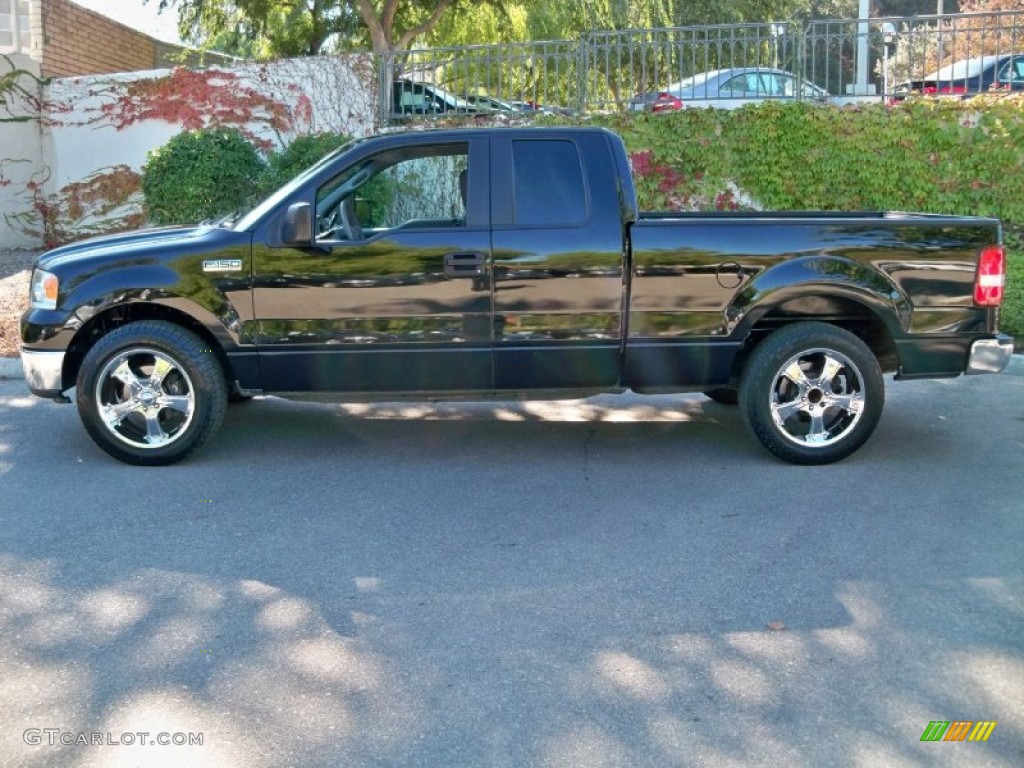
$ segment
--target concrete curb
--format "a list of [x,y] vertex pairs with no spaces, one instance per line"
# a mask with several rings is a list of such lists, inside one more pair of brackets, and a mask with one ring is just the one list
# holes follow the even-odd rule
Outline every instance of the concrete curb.
[[1013,355],[1009,364],[1005,370],[1004,373],[1012,375],[1024,376],[1024,354],[1016,354]]
[[[23,368],[20,358],[0,358],[0,380],[9,379],[19,379],[23,378]],[[1014,354],[1004,373],[1009,375],[1024,376],[1024,354]]]
[[23,370],[22,363],[20,358],[0,358],[0,380],[9,379],[18,379],[23,378]]

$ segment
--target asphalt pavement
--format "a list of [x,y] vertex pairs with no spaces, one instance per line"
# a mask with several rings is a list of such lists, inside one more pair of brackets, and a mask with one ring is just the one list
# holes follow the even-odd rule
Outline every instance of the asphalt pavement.
[[[778,462],[745,433],[737,410],[695,396],[611,396],[565,403],[323,405],[264,398],[231,408],[220,434],[188,462],[165,468],[135,468],[117,463],[89,442],[73,407],[32,399],[19,381],[0,381],[0,766],[438,767],[886,766],[1021,766],[1024,752],[1024,376],[1003,375],[889,384],[886,410],[873,440],[845,463],[800,468]],[[920,741],[931,721],[995,721],[987,742]]]

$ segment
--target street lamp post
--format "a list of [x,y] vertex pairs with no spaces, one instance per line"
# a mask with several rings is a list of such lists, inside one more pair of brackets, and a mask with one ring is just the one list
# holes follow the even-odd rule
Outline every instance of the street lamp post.
[[886,22],[882,24],[883,46],[883,100],[890,92],[890,57],[897,41],[897,30],[894,24],[890,22]]
[[769,30],[772,40],[772,67],[777,69],[779,65],[779,39],[785,35],[787,30],[787,25],[784,23],[770,23]]

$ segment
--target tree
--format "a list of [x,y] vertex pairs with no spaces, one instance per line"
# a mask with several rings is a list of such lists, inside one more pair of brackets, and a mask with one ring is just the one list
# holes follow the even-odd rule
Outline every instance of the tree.
[[[293,0],[158,0],[160,11],[176,7],[179,19],[179,31],[183,38],[202,47],[210,47],[213,42],[226,53],[250,54],[255,50],[260,57],[307,55],[316,55],[332,48],[336,50],[369,47],[377,54],[409,48],[416,39],[435,28],[447,11],[460,3],[470,4],[470,0]],[[475,5],[500,5],[503,0],[488,0]]]
[[[334,37],[350,35],[358,29],[358,18],[344,0],[303,0],[296,2],[289,0],[159,0],[159,11],[177,8],[180,33],[183,39],[201,47],[209,48],[215,45],[224,52],[239,55],[255,54],[259,57],[309,55],[316,55],[322,52],[326,43]],[[147,3],[155,0],[142,0]]]
[[[404,0],[407,12],[404,17],[413,16],[415,20],[405,24],[396,24],[399,9],[403,4],[403,0],[354,0],[370,36],[373,53],[378,54],[407,49],[417,37],[429,31],[436,26],[444,13],[457,0]],[[409,13],[408,8],[414,3],[420,13]]]

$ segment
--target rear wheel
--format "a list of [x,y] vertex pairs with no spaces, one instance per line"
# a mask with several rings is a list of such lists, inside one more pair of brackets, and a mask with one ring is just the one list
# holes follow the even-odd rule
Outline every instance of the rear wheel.
[[825,464],[841,460],[861,447],[875,429],[884,405],[884,382],[878,361],[864,342],[846,330],[821,322],[805,322],[787,326],[771,334],[756,347],[748,360],[742,377],[739,395],[742,414],[749,429],[772,452],[787,461],[799,464]]
[[101,338],[86,355],[78,375],[77,405],[81,420],[92,439],[106,452],[124,462],[140,465],[164,465],[176,462],[198,448],[218,430],[225,415],[228,393],[222,368],[206,343],[185,329],[163,321],[142,321],[126,325]]

